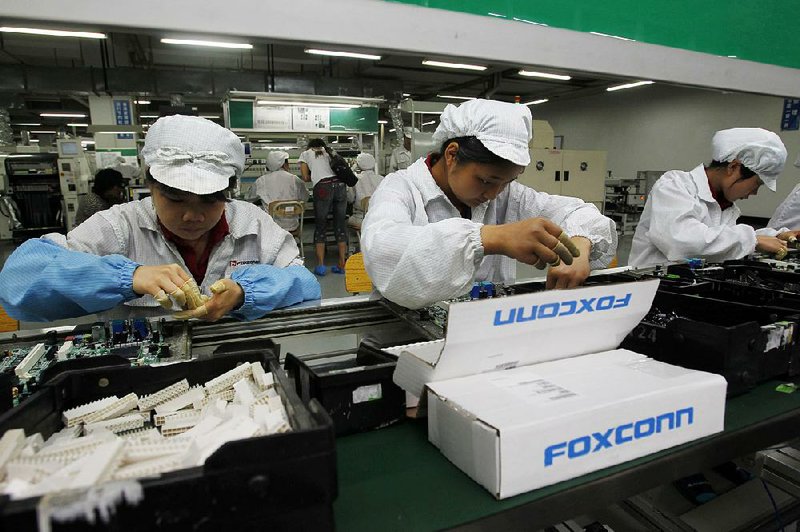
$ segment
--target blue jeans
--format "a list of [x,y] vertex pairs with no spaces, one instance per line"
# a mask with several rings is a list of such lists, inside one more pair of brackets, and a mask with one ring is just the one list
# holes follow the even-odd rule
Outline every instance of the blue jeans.
[[347,185],[337,179],[324,179],[316,184],[313,189],[313,198],[315,214],[315,220],[314,243],[325,243],[325,235],[327,227],[327,216],[333,209],[334,230],[337,242],[348,242],[346,219],[347,197]]

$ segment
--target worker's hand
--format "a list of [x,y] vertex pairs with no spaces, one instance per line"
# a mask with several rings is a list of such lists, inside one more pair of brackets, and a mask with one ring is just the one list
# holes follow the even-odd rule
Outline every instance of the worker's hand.
[[795,231],[788,231],[778,234],[777,238],[786,242],[787,242],[788,247],[795,248],[800,247],[800,241],[798,241],[798,236],[800,233],[800,231],[793,230]]
[[576,287],[582,284],[590,274],[589,258],[591,249],[591,241],[584,237],[572,237],[572,241],[577,249],[580,251],[580,255],[574,259],[573,263],[569,265],[563,263],[557,266],[550,268],[547,274],[546,289],[552,289],[571,288]]
[[215,321],[221,318],[231,311],[241,306],[244,301],[244,292],[240,285],[230,279],[220,279],[211,285],[210,289],[213,294],[211,297],[205,295],[201,295],[203,303],[199,306],[193,309],[179,312],[172,315],[177,319],[187,319],[196,318],[211,321]]
[[486,254],[500,254],[508,256],[526,264],[530,264],[542,269],[549,265],[556,268],[562,261],[568,265],[573,263],[573,257],[579,257],[580,252],[562,229],[550,220],[543,218],[532,218],[517,222],[499,225],[484,225],[481,229],[481,240]]
[[181,287],[185,285],[190,281],[194,282],[191,276],[176,264],[154,266],[138,266],[133,275],[133,291],[139,295],[151,294],[164,309],[172,309],[171,296],[179,306],[183,308],[186,303],[186,297]]
[[758,235],[757,238],[756,250],[760,252],[774,255],[776,259],[781,260],[785,257],[788,251],[786,242],[780,238],[767,236]]

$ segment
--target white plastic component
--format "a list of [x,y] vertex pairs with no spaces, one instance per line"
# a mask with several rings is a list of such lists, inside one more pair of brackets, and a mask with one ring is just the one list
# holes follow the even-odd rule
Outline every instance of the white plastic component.
[[144,428],[129,432],[120,436],[127,441],[134,443],[143,442],[152,442],[159,441],[163,439],[158,429],[156,428]]
[[247,406],[235,403],[229,403],[225,410],[225,417],[229,419],[242,418],[249,418],[249,407]]
[[151,442],[128,442],[125,448],[124,461],[128,463],[139,462],[169,455],[177,454],[185,452],[189,447],[191,440],[182,436]]
[[173,454],[131,464],[118,468],[112,477],[116,480],[155,476],[165,472],[173,470],[181,466],[182,458],[180,454]]
[[66,440],[44,447],[36,456],[36,458],[54,457],[57,459],[75,459],[94,452],[96,448],[109,440],[98,434],[93,435],[81,438],[77,438],[72,440]]
[[69,352],[73,347],[73,341],[67,341],[59,348],[56,354],[57,361],[63,361],[67,360],[67,356]]
[[155,409],[157,415],[162,415],[167,413],[174,412],[192,405],[196,401],[202,400],[205,396],[205,392],[203,388],[199,386],[196,386],[181,394],[163,403],[156,406]]
[[235,396],[235,390],[231,388],[226,389],[226,390],[212,394],[207,395],[205,398],[199,401],[195,401],[193,404],[193,408],[197,409],[201,409],[212,401],[221,400],[227,402],[233,401]]
[[247,406],[253,403],[255,399],[255,396],[251,387],[250,380],[249,378],[245,378],[234,383],[233,387],[235,391],[234,402]]
[[241,364],[235,368],[205,383],[205,389],[210,395],[224,390],[233,386],[233,384],[243,378],[252,374],[252,368],[250,364]]
[[259,362],[251,362],[251,370],[253,379],[257,385],[261,390],[265,389],[264,384],[262,380],[266,372]]
[[266,373],[261,377],[262,383],[259,385],[264,389],[268,389],[274,387],[275,385],[274,377],[272,373]]
[[213,416],[209,416],[202,419],[194,426],[181,435],[186,438],[192,439],[210,432],[216,428],[223,420],[219,417]]
[[149,410],[153,408],[157,405],[165,402],[189,390],[189,385],[188,380],[184,379],[180,381],[149,395],[142,396],[139,400],[138,405],[139,410]]
[[182,434],[198,424],[200,420],[198,415],[198,417],[194,419],[168,419],[161,428],[161,433],[165,438]]
[[120,465],[124,442],[121,438],[117,440],[103,444],[89,457],[90,459],[86,465],[80,469],[70,483],[70,488],[79,488],[92,486],[111,478],[115,470]]
[[32,456],[41,449],[44,445],[44,440],[41,433],[36,433],[26,438],[25,445],[21,453],[21,456]]
[[154,424],[159,427],[164,425],[168,421],[175,419],[190,421],[198,421],[201,415],[201,412],[197,410],[184,410],[182,411],[172,412],[160,415],[156,415],[154,418]]
[[118,396],[112,396],[101,399],[70,409],[66,410],[62,413],[62,420],[67,427],[71,427],[83,421],[88,416],[118,401]]
[[44,343],[40,343],[35,345],[15,368],[15,374],[20,378],[24,377],[28,372],[41,358],[45,354],[46,350]]
[[129,393],[129,394],[109,405],[83,418],[85,423],[94,423],[94,422],[117,417],[132,410],[137,407],[138,398],[135,393]]
[[17,457],[25,446],[25,434],[23,429],[9,429],[0,439],[0,481],[5,475],[5,465],[11,460]]
[[135,429],[143,427],[144,423],[142,416],[137,413],[133,413],[127,415],[93,423],[90,423],[85,426],[86,433],[91,433],[101,428],[108,430],[115,434],[121,432]]

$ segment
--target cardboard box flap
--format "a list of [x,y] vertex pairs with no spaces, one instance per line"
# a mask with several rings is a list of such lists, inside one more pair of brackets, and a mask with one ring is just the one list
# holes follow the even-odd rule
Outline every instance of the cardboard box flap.
[[651,280],[587,287],[569,290],[554,290],[476,301],[455,303],[450,306],[446,338],[442,340],[392,348],[400,355],[393,381],[410,393],[420,396],[426,383],[496,370],[507,369],[616,348],[650,309],[659,281]]

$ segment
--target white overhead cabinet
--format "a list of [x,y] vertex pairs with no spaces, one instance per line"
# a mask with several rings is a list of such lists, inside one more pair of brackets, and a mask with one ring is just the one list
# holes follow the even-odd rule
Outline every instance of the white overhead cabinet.
[[602,212],[604,204],[606,165],[607,152],[595,150],[561,150],[530,147],[531,163],[518,178],[519,182],[538,191],[554,194],[576,197],[595,204]]

